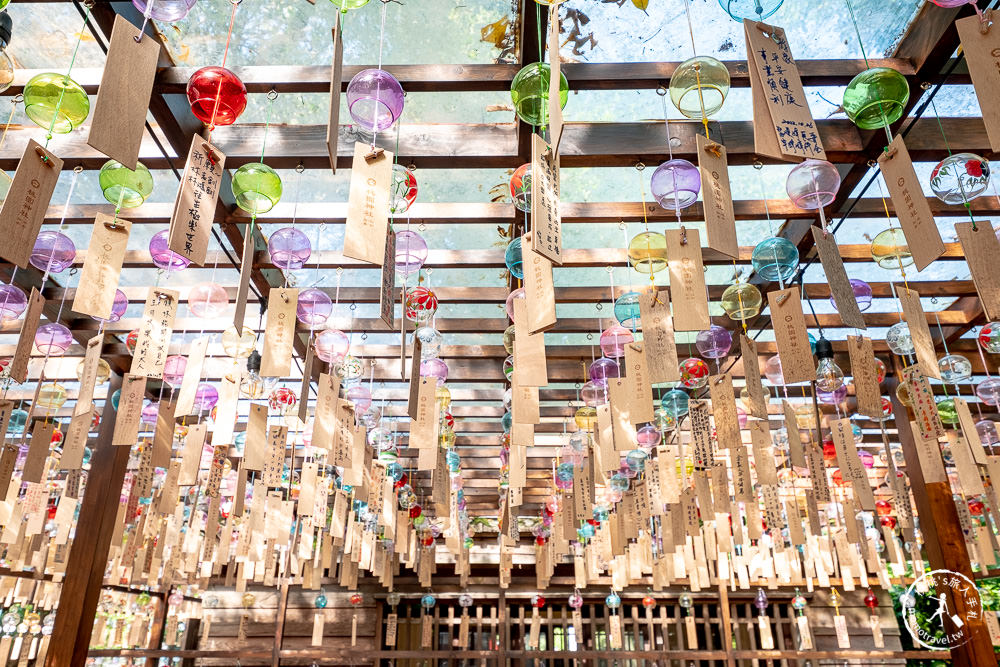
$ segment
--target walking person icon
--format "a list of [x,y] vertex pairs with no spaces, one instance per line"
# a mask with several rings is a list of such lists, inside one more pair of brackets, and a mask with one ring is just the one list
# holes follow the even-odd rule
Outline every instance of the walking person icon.
[[940,618],[941,627],[944,628],[944,620],[948,611],[948,606],[945,593],[943,593],[938,596],[938,607],[934,614],[927,620],[932,623],[935,618]]

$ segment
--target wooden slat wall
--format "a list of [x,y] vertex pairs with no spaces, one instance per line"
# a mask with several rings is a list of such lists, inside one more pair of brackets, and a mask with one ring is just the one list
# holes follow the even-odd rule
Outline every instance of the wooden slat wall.
[[[325,616],[324,638],[321,649],[351,649],[352,615],[357,612],[358,623],[357,650],[369,650],[375,648],[375,633],[378,605],[368,597],[360,607],[354,609],[349,601],[350,593],[328,590],[324,592],[329,604],[324,610],[316,609],[314,601],[319,591],[304,590],[297,586],[290,587],[284,624],[281,649],[310,649],[314,614],[322,612]],[[247,611],[242,606],[243,594],[232,589],[213,589],[206,595],[219,601],[215,608],[203,608],[203,618],[209,621],[209,634],[200,638],[199,649],[232,651],[234,656],[241,651],[270,651],[274,646],[279,600],[278,590],[259,587],[247,587],[256,597],[255,604]],[[238,631],[241,617],[245,612],[250,615],[245,642],[238,641]],[[199,659],[201,665],[234,665],[232,659]],[[241,665],[271,665],[271,659],[241,659]],[[417,638],[419,644],[419,627]]]

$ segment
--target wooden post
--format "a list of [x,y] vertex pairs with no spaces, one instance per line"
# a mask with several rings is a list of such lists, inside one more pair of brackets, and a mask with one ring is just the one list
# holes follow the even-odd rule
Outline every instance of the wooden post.
[[[201,620],[197,618],[190,618],[187,622],[187,628],[184,641],[183,650],[188,651],[193,651],[198,649],[199,638],[201,630],[200,626]],[[188,657],[181,660],[181,667],[195,667],[195,658]]]
[[157,605],[149,635],[147,644],[147,648],[153,650],[157,650],[161,648],[166,618],[169,607],[169,591],[164,591],[162,595],[156,597]]
[[[49,650],[45,660],[45,667],[83,667],[85,663],[96,610],[100,596],[120,495],[131,447],[111,445],[117,415],[109,400],[105,404],[98,436],[94,444],[91,466],[76,528],[76,536],[71,547]],[[108,397],[121,388],[122,376],[112,372],[108,393]]]
[[[895,394],[898,378],[890,378],[886,386],[891,397],[897,430],[906,463],[906,472],[910,482],[919,517],[923,517],[920,523],[929,562],[933,570],[943,569],[959,573],[974,581],[970,560],[949,481],[925,482],[910,424],[911,410],[899,401]],[[979,608],[969,609],[964,599],[956,595],[952,587],[944,587],[949,607],[952,612],[965,620],[971,639],[965,644],[950,651],[955,667],[973,667],[996,664],[991,638]],[[971,619],[965,615],[965,611],[974,611],[977,618]],[[896,360],[897,377],[900,369]]]
[[499,649],[499,665],[506,665],[506,658],[509,648],[509,617],[506,600],[506,595],[504,590],[500,588],[498,602],[498,619],[500,644]]
[[288,601],[289,587],[287,580],[280,586],[279,603],[277,613],[275,638],[272,653],[272,667],[279,667],[280,661],[280,653],[282,644]]
[[736,664],[732,653],[733,647],[733,638],[731,612],[729,604],[728,591],[724,581],[720,579],[717,582],[719,594],[719,599],[718,603],[722,625],[724,648],[726,655],[726,661],[727,667],[735,667]]

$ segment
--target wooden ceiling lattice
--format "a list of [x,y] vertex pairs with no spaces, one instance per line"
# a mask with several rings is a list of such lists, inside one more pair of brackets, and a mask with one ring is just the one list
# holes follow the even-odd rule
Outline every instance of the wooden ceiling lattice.
[[[472,236],[490,230],[476,247],[432,247],[424,265],[441,305],[433,324],[445,339],[439,354],[446,363],[468,514],[490,524],[475,533],[477,585],[492,585],[487,574],[510,553],[530,561],[534,538],[525,530],[518,544],[494,547],[504,515],[498,496],[504,391],[509,387],[501,336],[511,323],[502,308],[517,281],[508,275],[498,230],[517,237],[529,227],[525,214],[506,201],[417,201],[408,212],[407,225],[441,236],[456,230]],[[237,298],[236,276],[249,246],[250,288],[244,325],[262,333],[269,297],[288,280],[268,256],[266,234],[276,225],[300,225],[311,239],[340,232],[349,214],[346,201],[323,201],[286,183],[286,199],[254,220],[234,202],[228,179],[237,167],[261,160],[275,169],[320,173],[330,169],[325,124],[245,123],[215,129],[211,140],[228,157],[205,267],[191,267],[201,283],[221,272],[230,303]],[[156,276],[147,283],[122,283],[130,310],[120,321],[103,323],[73,312],[69,306],[80,287],[74,277],[93,249],[80,247],[68,275],[43,277],[40,271],[0,264],[0,279],[45,294],[44,320],[67,325],[75,342],[60,359],[33,353],[27,383],[6,388],[3,398],[30,405],[43,382],[68,384],[67,403],[47,415],[68,426],[80,393],[75,381],[90,338],[106,335],[102,357],[112,368],[110,385],[96,389],[95,401],[106,414],[133,361],[124,338],[142,325],[142,307],[152,284],[180,291],[180,307],[168,353],[184,354],[196,336],[211,336],[201,381],[221,384],[233,369],[218,340],[232,324],[230,317],[198,318],[187,311],[190,283],[157,273],[147,249],[132,244],[124,257],[123,274]],[[648,279],[635,275],[628,286],[598,284],[596,269],[630,270],[623,247],[571,247],[556,271],[555,303],[562,315],[547,333],[547,381],[538,392],[540,419],[526,459],[520,516],[537,518],[553,494],[553,464],[574,424],[586,367],[600,352],[596,339],[613,316],[608,302]],[[913,162],[936,162],[951,151],[993,156],[981,117],[934,117],[929,102],[971,82],[953,22],[972,8],[941,9],[926,2],[890,57],[868,60],[799,58],[804,86],[841,88],[868,67],[889,67],[905,75],[912,91],[902,119],[890,130],[905,137]],[[351,335],[352,354],[362,360],[384,419],[390,424],[414,490],[429,508],[435,480],[431,470],[418,470],[408,413],[410,345],[378,317],[377,267],[324,245],[308,262],[339,309],[326,325]],[[99,427],[76,532],[95,536],[86,547],[73,540],[54,634],[45,665],[83,664],[110,545],[122,536],[116,516],[122,479],[137,466],[127,447],[109,447],[113,419]],[[377,142],[419,173],[510,170],[531,160],[532,127],[523,122],[407,123],[405,115],[397,133],[380,134]],[[885,148],[885,133],[860,130],[847,119],[816,119],[829,160],[840,168],[842,187],[827,211],[833,230],[851,228],[838,247],[849,274],[871,262],[870,238],[889,224],[897,209],[877,194],[875,161]],[[629,119],[616,122],[567,122],[558,154],[563,171],[614,170],[682,158],[696,162],[700,122]],[[947,301],[946,308],[929,308],[926,317],[936,351],[963,354],[972,365],[972,383],[995,372],[994,359],[981,357],[972,331],[988,322],[960,242],[946,237],[945,251],[925,275],[909,270],[904,281],[923,298]],[[846,335],[858,333],[828,307],[832,288],[818,277],[819,264],[810,229],[818,217],[782,198],[762,199],[749,190],[735,193],[736,228],[770,221],[799,251],[801,266],[793,281],[817,310],[805,312],[808,328],[829,334],[839,366],[850,368]],[[158,188],[170,171],[178,178],[193,135],[205,132],[188,108],[183,92],[195,67],[170,62],[165,48],[155,80],[139,160],[157,173]],[[521,66],[535,61],[547,19],[530,8],[519,13],[516,64],[415,64],[387,66],[408,93],[477,93],[507,90]],[[619,201],[567,201],[561,203],[561,224],[599,234],[616,225],[645,223],[658,229],[705,220],[701,202],[676,215],[629,193]],[[573,91],[648,91],[665,86],[680,62],[562,64]],[[329,65],[279,65],[233,67],[251,94],[328,94]],[[895,299],[903,278],[883,274],[869,281],[878,307],[863,315],[878,354],[896,377],[901,369],[880,332],[902,320]],[[737,392],[778,352],[767,313],[746,322],[760,358],[742,359],[738,347],[713,370],[731,373]],[[756,154],[752,120],[724,120],[707,123],[708,136],[725,145],[732,168],[780,164]],[[859,401],[852,385],[842,405],[816,407],[810,388],[772,388],[765,421],[774,432],[785,426],[781,398],[812,407],[827,420],[855,412]],[[859,419],[861,449],[877,454],[892,441],[912,460],[918,446],[908,422]],[[718,302],[730,281],[729,267],[749,274],[753,246],[743,238],[736,259],[704,247],[709,301]],[[70,169],[80,166],[89,178],[108,160],[79,132],[54,139],[51,147]],[[60,225],[82,230],[114,206],[73,201],[64,205],[55,198],[45,213],[45,230]],[[105,52],[117,14],[138,25],[143,19],[130,3],[97,0],[90,14],[92,35]],[[908,466],[919,515],[955,514],[951,496]],[[988,220],[1000,217],[1000,196],[983,196],[964,208],[926,197],[935,217]],[[315,658],[309,650],[280,648],[289,592],[285,582],[277,603],[280,615],[274,652],[248,651],[252,660],[294,665]],[[173,203],[153,202],[122,213],[145,238],[169,225]],[[12,126],[0,148],[0,168],[14,171],[29,140],[44,140],[44,130]],[[929,562],[959,566],[938,543],[962,538],[955,526],[923,526]],[[295,328],[292,373],[278,382],[298,392],[313,331],[300,324]],[[350,126],[340,126],[336,168],[351,169],[357,135]],[[0,321],[0,358],[14,355],[21,321]],[[103,69],[82,67],[72,73],[88,94],[97,94]],[[569,591],[576,584],[572,561],[553,566],[555,586]],[[733,88],[751,86],[746,61],[727,60]],[[450,586],[470,577],[450,556],[439,559]],[[974,664],[985,649],[978,643],[951,652],[958,664]],[[291,469],[308,457],[302,433],[292,433]],[[6,96],[17,95],[39,70],[19,70]],[[230,587],[234,574],[219,567],[201,579]],[[315,363],[309,385],[310,414],[315,404],[322,369]],[[996,408],[967,395],[980,418],[997,419]],[[679,358],[693,356],[693,333],[678,336]],[[168,401],[172,389],[150,382],[147,399]],[[400,580],[403,589],[417,593],[427,580],[424,573]],[[248,401],[240,398],[236,433],[247,430]],[[731,661],[752,655],[721,647],[710,657]],[[712,321],[738,334],[740,324],[713,312]],[[343,87],[364,65],[352,63],[344,68]],[[227,459],[235,471],[245,459],[236,448]],[[155,657],[158,645],[122,656]],[[954,392],[935,383],[931,395],[952,397]],[[752,278],[765,294],[779,285]],[[388,658],[376,643],[369,658]],[[43,9],[45,0],[14,0]],[[893,397],[897,419],[908,411]],[[196,652],[179,657],[226,659]],[[505,655],[529,659],[504,644]],[[340,270],[354,281],[340,286]],[[879,460],[879,473],[896,469]],[[804,492],[809,480],[790,483]],[[693,397],[709,399],[708,388]],[[362,578],[374,590],[374,577]]]

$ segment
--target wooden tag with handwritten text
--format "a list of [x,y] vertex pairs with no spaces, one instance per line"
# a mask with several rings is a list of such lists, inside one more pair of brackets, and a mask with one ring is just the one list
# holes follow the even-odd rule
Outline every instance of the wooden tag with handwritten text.
[[513,302],[514,324],[515,328],[513,381],[518,385],[539,387],[548,385],[544,332],[534,334],[529,333],[527,306],[526,300],[516,298]]
[[979,103],[979,107],[992,151],[1000,151],[1000,69],[997,65],[997,57],[1000,52],[1000,32],[995,27],[984,30],[982,20],[977,16],[972,15],[955,21],[965,59]]
[[127,374],[123,377],[112,442],[116,446],[132,446],[137,440],[143,401],[146,387],[146,377]]
[[29,138],[3,202],[0,206],[0,238],[4,239],[0,246],[0,256],[22,268],[26,268],[64,162],[34,140]]
[[893,204],[896,216],[904,233],[908,247],[918,271],[922,270],[944,253],[945,247],[905,144],[901,135],[897,135],[890,144],[887,150],[879,154],[878,162]]
[[275,288],[270,291],[268,299],[268,308],[260,372],[262,377],[284,377],[290,374],[296,322],[296,312],[298,300],[298,289],[290,288]]
[[131,374],[157,379],[162,378],[178,303],[179,292],[158,287],[154,287],[149,289],[138,337],[133,355]]
[[740,334],[741,354],[743,358],[745,381],[750,400],[749,411],[752,416],[761,419],[767,419],[767,399],[761,377],[756,342],[745,334]]
[[940,379],[940,371],[937,361],[937,356],[926,315],[921,304],[919,292],[900,286],[897,290],[897,296],[901,305],[915,351],[915,355],[922,372],[925,376],[934,377]]
[[674,335],[673,320],[670,311],[670,298],[668,289],[653,289],[639,294],[639,303],[644,345],[649,371],[649,381],[653,384],[668,382],[675,382],[680,380],[678,357]]
[[804,91],[802,82],[783,28],[745,19],[744,24],[752,97],[755,153],[779,159],[797,161],[807,158],[826,160],[826,155]]
[[847,341],[855,393],[857,398],[857,413],[874,418],[882,418],[881,395],[876,375],[876,366],[871,339],[863,336],[848,336]]
[[727,153],[724,145],[697,134],[697,146],[703,198],[706,229],[706,242],[709,247],[733,259],[738,259],[739,251],[736,229],[734,208],[728,171]]
[[671,301],[673,305],[673,326],[676,331],[701,331],[710,328],[710,321],[699,231],[683,228],[679,230],[669,229],[665,231],[671,291]]
[[829,284],[839,314],[844,325],[859,329],[867,329],[851,284],[846,272],[835,237],[831,234],[816,226],[812,226],[812,234],[826,278]]
[[95,218],[77,289],[71,307],[73,311],[100,319],[106,319],[110,317],[120,278],[124,257],[130,236],[131,222],[102,213],[98,213]]
[[342,27],[340,13],[335,11],[335,18],[332,30],[333,54],[331,68],[329,100],[330,105],[327,126],[326,141],[331,169],[336,174],[338,150],[340,107],[341,102],[343,70],[343,50]]
[[808,339],[808,334],[798,289],[789,288],[784,290],[776,290],[768,292],[768,301],[770,306],[772,322],[785,384],[790,384],[815,380],[816,369]]
[[531,209],[532,232],[531,245],[533,250],[558,265],[562,264],[562,248],[560,206],[560,185],[559,160],[549,144],[537,134],[532,134]]
[[525,236],[522,248],[524,279],[524,288],[528,319],[528,329],[531,334],[535,334],[551,328],[557,323],[552,262],[542,254],[534,251],[530,246],[528,239],[534,232],[529,232]]
[[224,170],[226,155],[199,135],[193,135],[170,223],[169,248],[195,265],[203,266],[206,261]]

